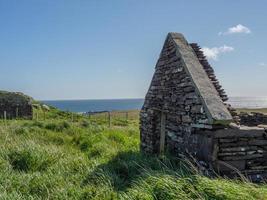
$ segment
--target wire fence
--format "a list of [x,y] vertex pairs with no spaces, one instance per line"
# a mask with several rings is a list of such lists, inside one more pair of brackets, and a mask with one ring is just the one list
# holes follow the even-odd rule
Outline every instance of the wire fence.
[[[81,120],[86,120],[103,124],[105,124],[110,127],[113,125],[125,125],[130,121],[139,119],[139,111],[137,110],[121,111],[111,111],[93,112],[89,112],[81,114],[70,112],[54,111],[54,113],[46,110],[38,109],[34,109],[32,115],[31,119],[35,121],[56,120],[64,119],[73,123],[74,122]],[[7,111],[3,111],[2,115],[2,119],[6,124],[8,120],[15,120],[26,119],[18,116],[18,110],[16,110],[16,114],[11,117],[10,116]]]
[[139,119],[139,111],[133,110],[135,111],[111,111],[113,112],[108,111],[100,112],[87,113],[83,114],[90,120],[93,121],[97,121],[97,122],[106,124],[110,127],[113,125],[125,125],[130,121]]

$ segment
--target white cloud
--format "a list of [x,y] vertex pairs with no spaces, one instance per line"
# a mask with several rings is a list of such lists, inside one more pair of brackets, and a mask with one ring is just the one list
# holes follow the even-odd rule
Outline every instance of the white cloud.
[[258,65],[262,67],[266,67],[267,65],[266,63],[262,62],[261,61]]
[[117,70],[117,73],[121,73],[122,71],[122,69],[121,68],[117,68],[116,72]]
[[211,48],[205,47],[202,48],[203,51],[205,56],[209,59],[216,60],[218,59],[219,54],[230,52],[234,50],[234,48],[233,47],[224,45],[224,46],[219,47],[215,47]]
[[227,28],[229,29],[225,32],[219,32],[219,35],[225,35],[234,34],[241,33],[250,34],[251,32],[251,31],[248,27],[241,25],[243,24],[239,24],[233,27]]

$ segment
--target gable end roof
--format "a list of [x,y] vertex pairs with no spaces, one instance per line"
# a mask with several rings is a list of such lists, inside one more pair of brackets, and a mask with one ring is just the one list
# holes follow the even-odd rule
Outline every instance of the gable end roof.
[[196,55],[192,48],[181,33],[169,33],[168,35],[174,42],[176,46],[176,52],[177,56],[181,57],[181,59],[184,64],[185,70],[190,77],[195,87],[196,91],[200,97],[205,110],[208,116],[209,124],[228,124],[233,120],[231,115],[224,104],[214,86],[210,80],[207,74],[203,68]]

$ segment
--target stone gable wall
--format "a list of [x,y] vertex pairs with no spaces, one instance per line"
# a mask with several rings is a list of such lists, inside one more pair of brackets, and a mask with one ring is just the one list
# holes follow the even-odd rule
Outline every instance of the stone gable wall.
[[141,128],[141,147],[146,152],[157,153],[159,152],[160,124],[160,119],[161,113],[168,113],[166,116],[166,145],[171,151],[180,152],[185,148],[180,148],[186,141],[187,135],[191,133],[192,129],[190,124],[207,122],[207,117],[200,99],[195,90],[194,86],[185,70],[180,58],[176,54],[176,48],[172,38],[167,38],[159,59],[156,66],[154,75],[142,109],[140,117],[141,123],[140,130]]

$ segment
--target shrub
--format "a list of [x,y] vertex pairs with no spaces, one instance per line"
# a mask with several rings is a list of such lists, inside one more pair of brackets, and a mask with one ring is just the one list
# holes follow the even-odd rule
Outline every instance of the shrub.
[[105,150],[102,145],[95,145],[97,146],[93,146],[91,149],[90,147],[88,155],[89,159],[91,158],[100,157],[101,157],[105,151]]
[[51,137],[52,142],[58,145],[63,145],[64,143],[64,138],[60,136],[53,136],[55,137]]
[[80,124],[82,128],[83,127],[85,128],[89,127],[90,123],[88,121],[84,120],[82,120]]
[[54,131],[55,130],[56,130],[57,125],[55,124],[57,123],[48,123],[45,127],[46,129]]
[[128,126],[128,124],[129,124],[127,120],[121,119],[116,119],[115,121],[114,119],[113,125],[118,126]]
[[109,139],[118,143],[124,144],[126,139],[126,136],[122,134],[119,132],[116,133],[112,132],[108,134],[108,139]]
[[35,127],[43,128],[44,126],[44,124],[42,122],[36,121],[32,123],[32,126],[37,126]]
[[65,129],[66,129],[70,128],[70,124],[66,121],[64,121],[58,124],[61,126]]
[[51,122],[53,123],[48,123],[45,127],[46,129],[58,132],[61,132],[66,129],[70,128],[70,124],[68,122],[64,121],[63,122],[57,123]]
[[52,188],[55,187],[56,183],[52,180],[46,176],[40,176],[36,175],[38,176],[33,176],[31,180],[30,180],[28,185],[29,187],[29,193],[37,198],[38,197],[42,197],[44,199],[49,199],[49,190],[51,191]]
[[51,157],[47,152],[42,151],[35,149],[26,148],[22,149],[12,149],[8,154],[8,159],[13,169],[15,170],[27,172],[30,171],[42,171],[46,169],[51,163],[53,161]]
[[88,148],[92,146],[91,142],[87,140],[83,141],[82,141],[79,146],[80,146],[81,151],[85,151],[89,149]]
[[25,127],[17,127],[18,128],[15,128],[14,132],[16,133],[14,134],[24,135],[29,133],[29,129]]

